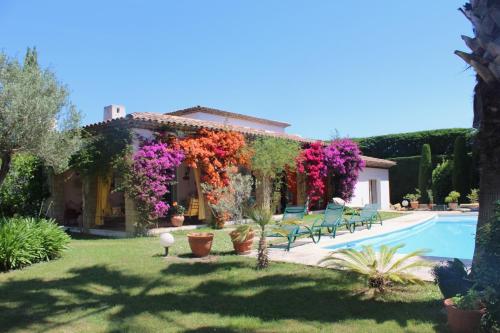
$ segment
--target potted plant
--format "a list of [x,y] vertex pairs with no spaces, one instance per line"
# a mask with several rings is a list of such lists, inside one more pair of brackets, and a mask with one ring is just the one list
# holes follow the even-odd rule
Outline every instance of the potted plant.
[[234,230],[229,233],[234,249],[237,254],[247,254],[251,251],[255,234],[252,226],[245,224],[247,225],[240,225]]
[[478,331],[480,324],[481,318],[486,312],[479,293],[472,289],[471,289],[464,295],[459,295],[444,300],[444,305],[447,313],[448,325],[451,331],[455,333],[465,333]]
[[473,284],[473,282],[470,278],[470,273],[462,261],[456,258],[453,260],[449,260],[436,265],[432,269],[432,273],[435,282],[438,286],[445,299],[450,298],[458,294],[466,294]]
[[476,209],[479,208],[479,189],[475,188],[473,189],[471,189],[471,191],[467,196],[468,200],[470,201],[470,205],[471,207]]
[[447,203],[450,210],[456,210],[458,207],[458,201],[460,197],[461,194],[459,192],[455,191],[451,191],[447,197],[445,197],[445,203]]
[[214,234],[205,232],[197,233],[199,232],[187,233],[187,235],[189,244],[192,252],[194,256],[199,257],[205,257],[210,253],[212,245]]
[[418,189],[416,189],[416,193],[409,193],[404,197],[410,201],[410,205],[412,209],[418,209],[419,205],[419,200],[421,196],[420,190]]
[[175,227],[179,227],[183,225],[184,219],[184,217],[185,207],[181,205],[176,202],[172,202],[172,214],[170,220],[171,224]]

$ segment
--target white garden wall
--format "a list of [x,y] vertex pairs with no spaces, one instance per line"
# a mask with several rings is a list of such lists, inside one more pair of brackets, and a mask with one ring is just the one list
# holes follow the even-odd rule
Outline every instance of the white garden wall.
[[[363,206],[367,204],[373,203],[378,205],[380,209],[389,209],[390,205],[389,170],[388,169],[370,168],[366,168],[360,173],[358,181],[355,187],[354,196],[348,204],[350,206]],[[372,180],[372,190],[370,190],[370,180]],[[370,195],[371,191],[372,195]]]

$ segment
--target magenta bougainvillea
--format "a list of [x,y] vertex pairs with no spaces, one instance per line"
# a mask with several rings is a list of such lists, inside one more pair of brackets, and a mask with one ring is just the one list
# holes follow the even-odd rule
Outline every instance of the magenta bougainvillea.
[[332,143],[324,148],[324,162],[329,170],[332,174],[333,187],[335,196],[338,196],[347,201],[351,199],[353,195],[355,185],[357,181],[360,172],[365,167],[365,161],[361,158],[361,153],[357,144],[351,140],[347,139],[340,139],[330,142]]
[[149,220],[155,220],[166,215],[169,209],[168,203],[164,200],[164,196],[169,192],[168,187],[175,179],[176,169],[182,162],[184,158],[184,153],[178,148],[172,147],[165,143],[153,141],[145,141],[134,155],[132,167],[132,187],[131,192],[142,215]]
[[323,197],[325,190],[325,184],[327,173],[327,167],[324,161],[325,159],[323,145],[320,141],[312,143],[308,148],[301,151],[297,159],[297,168],[299,172],[306,174],[307,181],[306,191],[310,201],[310,206],[315,205]]

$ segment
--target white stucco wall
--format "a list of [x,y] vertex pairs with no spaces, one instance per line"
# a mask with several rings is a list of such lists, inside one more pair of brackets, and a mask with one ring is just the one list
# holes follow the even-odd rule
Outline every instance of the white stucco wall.
[[370,203],[370,192],[369,188],[370,180],[377,180],[377,203],[380,209],[389,209],[390,207],[389,173],[388,169],[366,168],[360,173],[358,181],[355,187],[354,196],[348,204],[350,206],[363,206]]
[[201,112],[195,112],[182,116],[182,117],[201,120],[207,121],[211,121],[223,124],[233,125],[238,126],[247,127],[255,129],[265,130],[275,132],[284,133],[286,128],[275,125],[265,124],[258,122],[236,118],[227,117]]

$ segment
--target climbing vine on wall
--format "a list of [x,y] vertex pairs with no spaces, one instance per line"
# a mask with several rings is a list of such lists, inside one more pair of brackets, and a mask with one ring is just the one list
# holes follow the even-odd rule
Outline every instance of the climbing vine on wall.
[[168,192],[168,186],[174,182],[176,173],[176,169],[182,162],[184,158],[184,153],[178,148],[174,146],[170,146],[166,143],[155,141],[145,141],[134,155],[131,167],[131,172],[128,181],[128,192],[135,201],[143,225],[165,216],[169,209],[169,204],[163,199]]
[[[247,165],[249,160],[249,154],[244,148],[246,147],[244,136],[239,133],[228,131],[214,131],[202,129],[194,136],[178,140],[178,144],[185,154],[185,160],[189,167],[200,168],[201,178],[201,182],[207,184],[212,188],[219,188],[228,186],[229,182],[229,177],[226,170],[231,166]],[[205,193],[209,202],[216,203],[218,197],[213,193]]]
[[347,139],[339,139],[332,141],[329,145],[324,148],[324,160],[329,172],[331,172],[333,176],[332,178],[334,191],[334,196],[338,196],[347,201],[351,199],[353,195],[355,186],[357,182],[360,170],[361,172],[365,166],[365,161],[361,158],[361,153],[357,144],[351,140]]
[[313,206],[318,203],[323,196],[325,191],[325,185],[327,173],[327,167],[324,161],[325,155],[322,142],[318,141],[313,143],[307,148],[301,151],[297,159],[297,170],[302,173],[306,174],[307,183],[306,192],[309,197],[310,205]]

